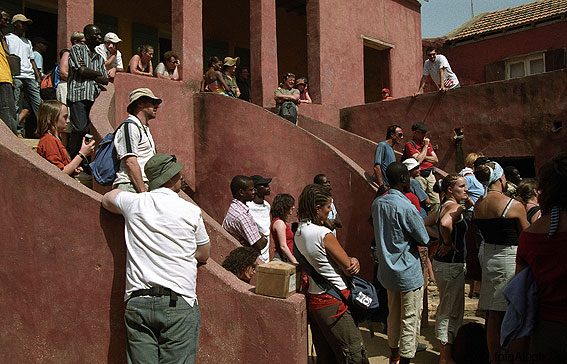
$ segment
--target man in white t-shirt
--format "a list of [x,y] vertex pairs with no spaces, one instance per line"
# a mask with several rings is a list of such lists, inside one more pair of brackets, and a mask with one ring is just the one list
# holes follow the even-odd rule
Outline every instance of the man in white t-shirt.
[[428,59],[424,62],[423,75],[421,79],[419,88],[417,94],[422,93],[428,76],[430,76],[440,90],[444,91],[455,88],[460,87],[459,81],[451,69],[450,65],[446,57],[436,53],[435,49],[429,46],[426,51]]
[[146,88],[140,88],[131,92],[129,96],[130,103],[127,108],[129,114],[127,121],[124,125],[119,126],[115,133],[114,141],[114,145],[117,157],[120,161],[120,168],[113,183],[113,188],[117,188],[125,191],[142,193],[147,191],[148,178],[144,173],[144,167],[146,163],[156,152],[155,144],[150,131],[149,121],[155,118],[157,111],[162,100],[154,95],[150,89]]
[[[22,94],[27,100],[36,118],[41,101],[39,83],[41,81],[40,74],[35,63],[33,49],[31,42],[25,36],[28,26],[32,24],[32,20],[27,18],[22,14],[15,14],[12,19],[12,24],[15,30],[4,37],[6,41],[9,53],[20,57],[20,75],[13,77],[14,85],[14,97],[18,116],[21,111],[21,107],[20,98]],[[23,126],[18,126],[18,134],[23,134]]]
[[108,32],[104,38],[104,43],[101,44],[95,47],[95,51],[102,56],[105,62],[105,66],[107,70],[107,75],[110,80],[113,80],[117,72],[123,72],[124,70],[122,57],[121,53],[118,49],[118,44],[122,41],[116,34],[112,32]]
[[265,200],[265,196],[270,195],[270,188],[269,184],[272,180],[272,178],[265,178],[259,175],[254,175],[250,177],[252,179],[256,193],[252,201],[247,201],[246,204],[249,208],[249,212],[252,216],[261,234],[267,238],[267,245],[261,250],[260,257],[261,260],[266,263],[270,260],[269,252],[270,238],[270,227],[271,223],[270,214],[270,204]]
[[124,317],[127,333],[127,363],[195,363],[200,323],[200,315],[196,292],[197,264],[206,264],[210,254],[210,239],[205,229],[201,210],[195,205],[179,197],[183,181],[180,172],[183,167],[172,155],[156,154],[145,164],[145,173],[148,177],[150,192],[139,194],[114,189],[104,195],[102,204],[107,211],[124,216],[127,254],[125,299],[127,303]]

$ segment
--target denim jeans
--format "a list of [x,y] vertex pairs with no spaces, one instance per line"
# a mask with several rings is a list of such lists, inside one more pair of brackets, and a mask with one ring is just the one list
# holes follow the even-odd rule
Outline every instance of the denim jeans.
[[16,135],[18,123],[16,119],[17,115],[15,106],[13,86],[7,82],[0,82],[0,118],[11,130]]
[[127,364],[194,364],[196,356],[200,324],[200,312],[196,301],[192,308],[182,297],[178,297],[175,307],[170,307],[170,296],[154,297],[142,296],[128,299],[125,314],[125,321],[127,332]]
[[[21,111],[21,107],[20,100],[22,93],[29,103],[36,118],[41,101],[40,92],[40,88],[37,82],[34,78],[14,78],[14,95],[15,103],[19,120],[19,114]],[[18,126],[18,133],[22,134],[23,130],[23,126]]]

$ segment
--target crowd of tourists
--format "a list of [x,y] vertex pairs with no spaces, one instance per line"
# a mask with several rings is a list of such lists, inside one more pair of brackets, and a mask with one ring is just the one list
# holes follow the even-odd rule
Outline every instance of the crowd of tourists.
[[[434,281],[439,291],[435,330],[440,352],[440,363],[498,363],[523,358],[560,363],[566,354],[567,295],[559,283],[567,278],[567,270],[561,262],[561,249],[567,239],[567,196],[562,184],[567,176],[567,153],[560,153],[542,167],[536,179],[522,179],[516,167],[501,168],[500,164],[478,153],[469,154],[461,171],[436,179],[437,156],[428,135],[429,127],[419,122],[411,125],[412,137],[405,143],[402,125],[388,126],[385,140],[377,144],[374,161],[374,176],[378,191],[371,208],[374,241],[372,246],[376,287],[385,299],[381,303],[386,318],[390,363],[409,363],[423,345],[419,343],[423,304],[427,285]],[[124,216],[127,253],[125,323],[128,334],[127,361],[136,363],[149,357],[191,363],[196,359],[200,317],[195,288],[198,266],[206,263],[210,254],[210,242],[200,208],[178,196],[185,184],[181,172],[184,167],[173,155],[157,153],[149,122],[156,117],[162,100],[146,87],[130,92],[126,118],[113,134],[113,152],[120,164],[112,182],[113,189],[102,197],[105,210]],[[318,283],[321,276],[348,298],[350,293],[347,277],[357,276],[361,268],[357,257],[349,256],[337,238],[336,230],[343,228],[327,174],[317,174],[296,199],[284,190],[277,194],[271,204],[265,198],[271,195],[271,177],[236,175],[230,182],[232,198],[221,226],[242,245],[228,255],[222,265],[245,283],[253,279],[257,266],[275,259],[297,265],[301,258],[312,268],[302,290],[307,296],[307,310],[318,361],[326,363],[368,363],[367,352],[360,332],[348,306]],[[43,71],[39,56],[47,44],[40,38],[35,48],[23,35],[32,21],[19,13],[11,19],[15,32],[3,37],[0,53],[0,85],[1,117],[17,134],[22,108],[14,109],[22,95],[37,118],[38,153],[71,177],[88,171],[96,143],[89,133],[89,112],[102,87],[124,70],[118,46],[121,40],[114,32],[103,37],[98,26],[91,24],[71,36],[72,48],[61,52],[54,98],[42,102],[38,86]],[[236,70],[240,59],[211,57],[201,90],[249,100],[248,68]],[[274,93],[277,113],[291,121],[300,103],[311,103],[306,79],[287,73]],[[173,52],[165,52],[165,62],[152,69],[153,48],[143,44],[129,62],[129,72],[140,75],[179,80],[179,59]],[[463,324],[466,277],[473,281],[469,297],[479,297],[479,309],[487,312],[485,329]],[[16,52],[19,56],[19,74],[12,78],[10,71]],[[3,11],[1,29],[11,18]],[[395,148],[404,147],[400,162],[396,156]],[[458,87],[458,80],[443,87]]]

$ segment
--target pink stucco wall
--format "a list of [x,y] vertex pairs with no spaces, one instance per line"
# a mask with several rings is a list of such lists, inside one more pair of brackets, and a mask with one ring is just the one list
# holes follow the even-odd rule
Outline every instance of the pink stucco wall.
[[[419,84],[422,58],[421,53],[421,28],[420,5],[417,1],[407,0],[365,0],[353,2],[346,2],[338,0],[312,0],[307,5],[309,39],[308,48],[310,83],[317,102],[342,107],[352,106],[364,103],[364,87],[363,42],[361,35],[392,44],[396,47],[390,50],[390,90],[399,97],[409,95],[415,91]],[[316,91],[320,86],[320,99]],[[314,25],[309,24],[314,21]]]
[[196,175],[197,179],[194,200],[216,220],[221,223],[231,200],[229,185],[232,177],[238,174],[250,175],[257,174],[272,178],[270,202],[279,193],[291,193],[297,200],[303,187],[312,182],[314,176],[319,173],[327,174],[332,183],[334,200],[344,225],[338,232],[339,241],[345,245],[347,252],[360,260],[364,277],[370,278],[372,271],[369,246],[373,233],[367,221],[370,214],[370,208],[375,191],[364,179],[364,171],[339,151],[321,140],[270,112],[243,101],[212,94],[196,94],[195,98],[196,162]]
[[452,138],[454,128],[464,127],[465,138],[463,144],[464,153],[479,152],[492,157],[516,157],[535,156],[536,167],[540,166],[548,159],[564,148],[567,137],[565,125],[557,132],[552,132],[553,122],[564,122],[567,116],[567,69],[513,80],[488,83],[464,87],[443,93],[430,93],[416,97],[411,97],[341,109],[341,128],[375,141],[383,140],[387,126],[396,123],[404,127],[405,135],[411,137],[411,125],[416,122],[423,122],[431,128],[429,133],[433,144],[438,146],[439,167],[449,172],[455,170],[455,148]]

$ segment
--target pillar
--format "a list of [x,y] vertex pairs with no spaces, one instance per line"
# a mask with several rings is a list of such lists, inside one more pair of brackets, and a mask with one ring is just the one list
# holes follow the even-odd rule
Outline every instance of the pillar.
[[59,0],[58,3],[58,44],[57,42],[58,49],[70,48],[70,38],[72,33],[76,31],[83,31],[83,27],[94,22],[94,0]]
[[199,90],[201,81],[203,76],[203,46],[202,23],[202,0],[172,0],[172,47],[179,57],[181,62],[180,75],[182,79],[190,85],[190,87],[197,91]]
[[279,84],[278,77],[277,47],[276,26],[276,0],[250,0],[250,32],[251,80],[251,98],[253,103],[263,107],[275,107],[275,102],[273,98],[273,93]]
[[309,93],[313,103],[322,103],[321,90],[321,76],[320,27],[320,0],[311,0],[307,2],[306,8],[307,39],[307,44],[309,83]]

